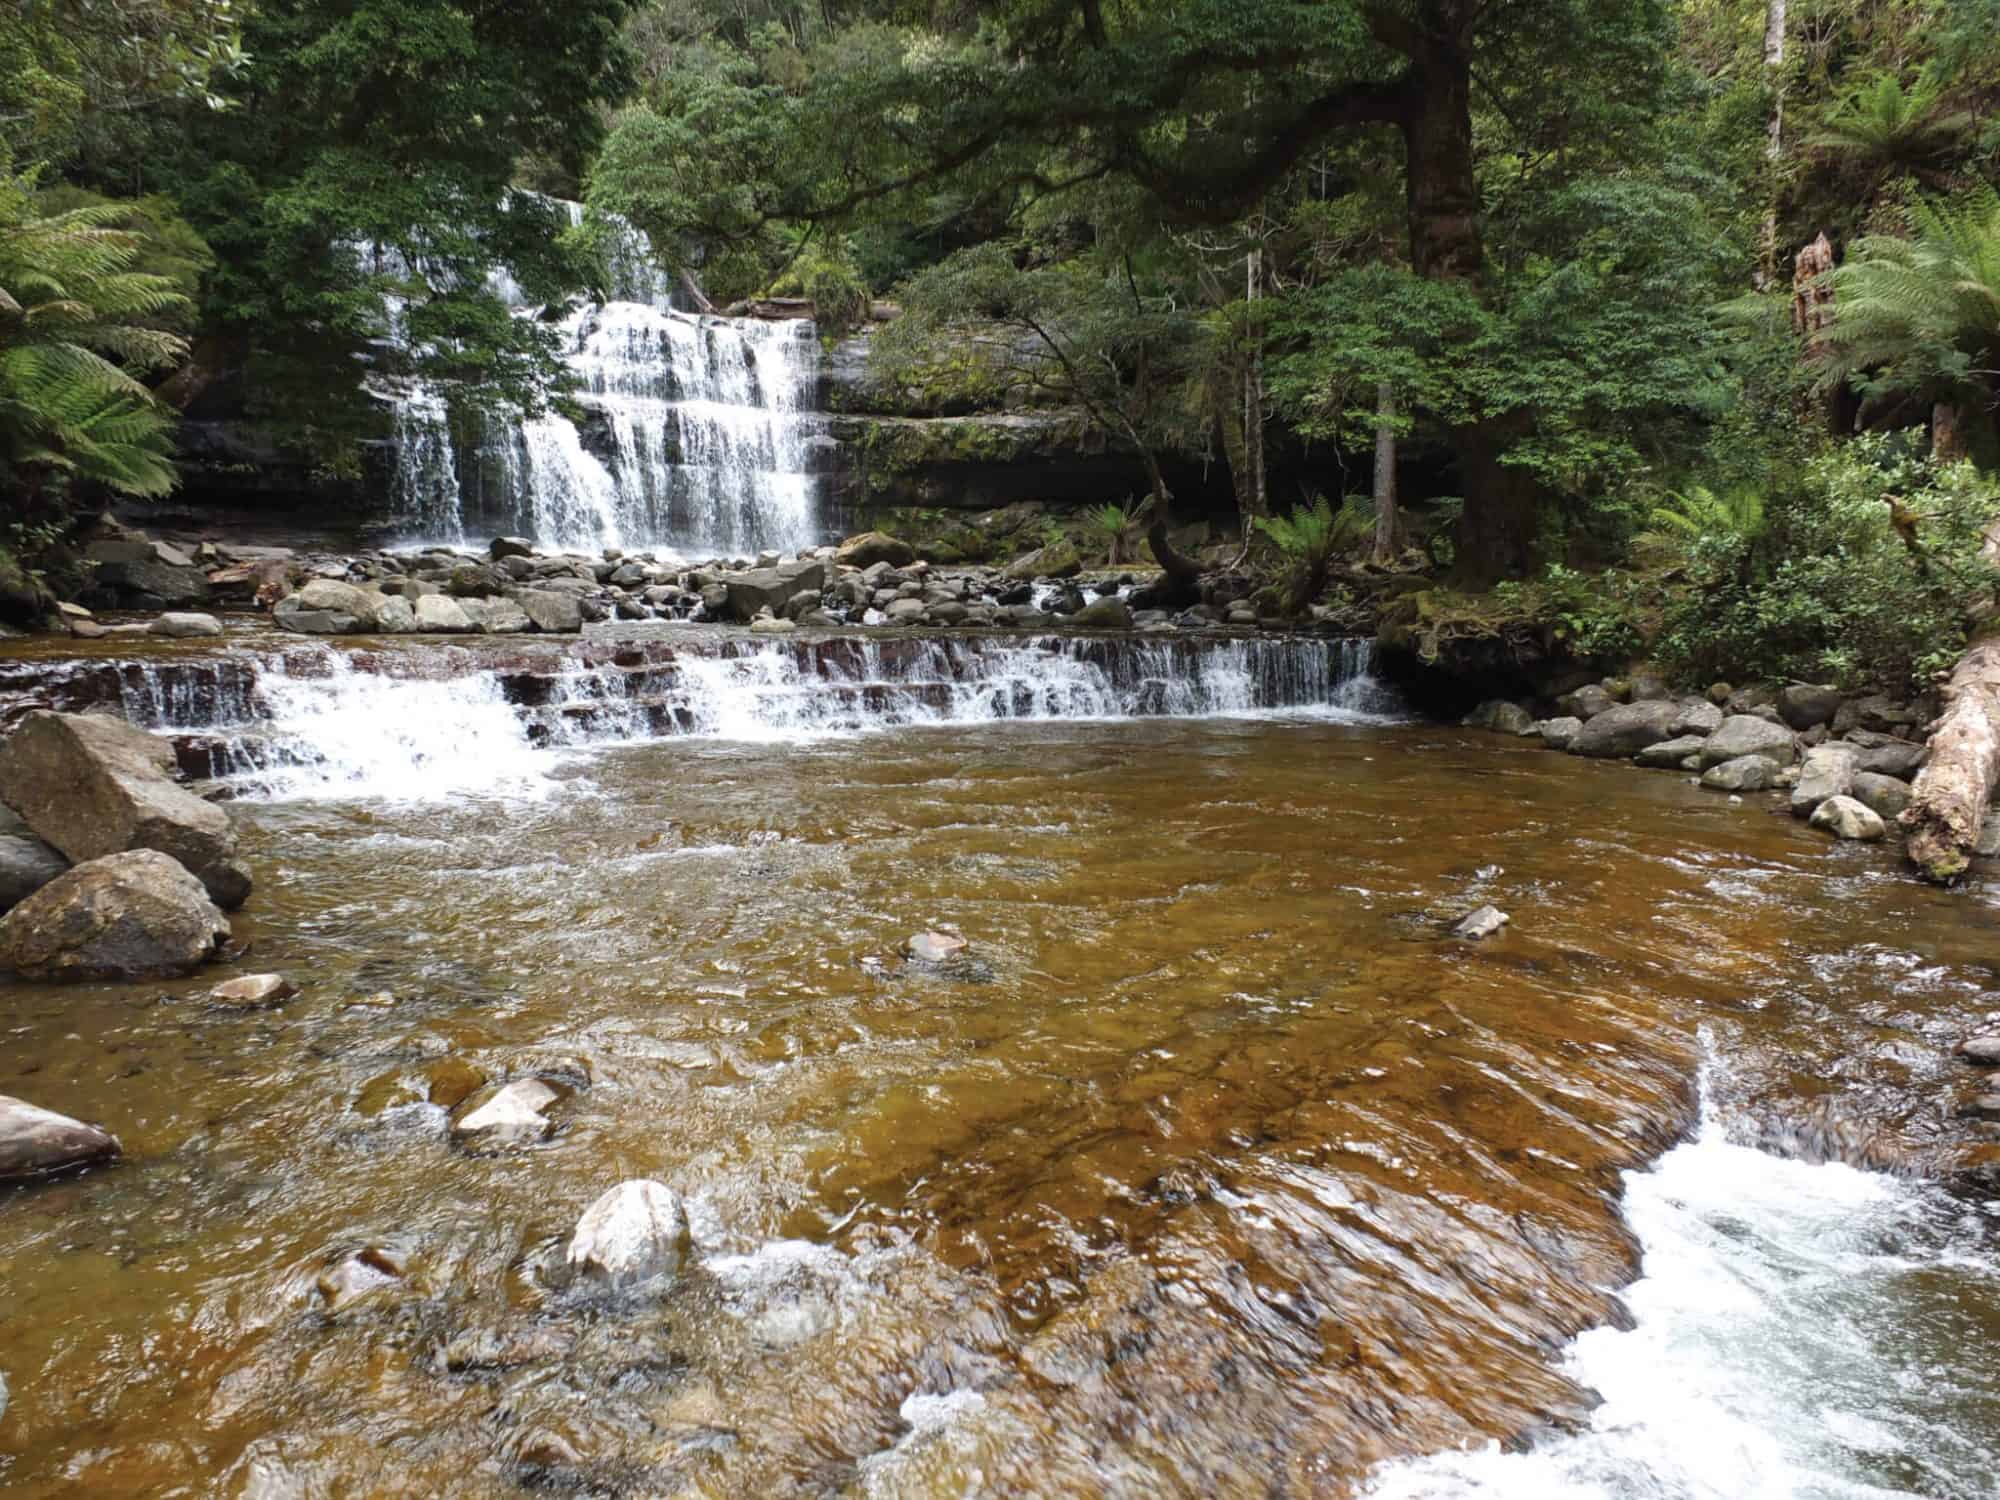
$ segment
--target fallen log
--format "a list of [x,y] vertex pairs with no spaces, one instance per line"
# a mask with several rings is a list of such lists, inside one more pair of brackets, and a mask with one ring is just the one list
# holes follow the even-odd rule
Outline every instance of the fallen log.
[[1944,691],[1944,709],[1931,731],[1929,761],[1915,779],[1911,802],[1898,818],[1906,834],[1905,850],[1923,878],[1940,883],[1952,883],[1964,874],[1977,843],[1988,804],[2000,779],[2000,634],[1990,634],[1975,641],[1961,657]]

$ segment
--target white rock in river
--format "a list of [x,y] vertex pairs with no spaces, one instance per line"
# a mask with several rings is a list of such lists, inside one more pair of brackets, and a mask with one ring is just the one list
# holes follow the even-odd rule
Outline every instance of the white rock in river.
[[927,931],[913,936],[905,944],[905,951],[910,958],[926,963],[940,963],[949,959],[967,947],[966,940],[955,935],[934,931]]
[[7,1095],[0,1095],[0,1181],[36,1177],[115,1158],[121,1149],[116,1138],[101,1129]]
[[511,1082],[454,1124],[452,1134],[463,1144],[485,1147],[507,1147],[540,1141],[551,1128],[543,1112],[559,1098],[555,1090],[536,1078]]
[[284,976],[276,973],[241,975],[217,985],[208,993],[211,1002],[247,1009],[258,1009],[276,1006],[297,995],[298,987]]
[[667,1187],[653,1180],[635,1179],[624,1182],[602,1195],[580,1218],[567,1250],[567,1262],[573,1272],[616,1290],[677,1272],[690,1231],[679,1198]]
[[1508,914],[1491,905],[1483,905],[1466,916],[1452,929],[1453,935],[1474,940],[1483,939],[1496,933],[1511,920]]
[[1811,816],[1810,823],[1812,827],[1832,832],[1836,837],[1846,840],[1869,841],[1885,838],[1886,827],[1881,817],[1870,808],[1850,796],[1833,796],[1821,803]]

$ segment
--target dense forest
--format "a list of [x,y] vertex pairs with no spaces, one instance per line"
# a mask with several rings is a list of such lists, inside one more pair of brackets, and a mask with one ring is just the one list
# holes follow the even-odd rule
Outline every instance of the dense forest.
[[1527,630],[1602,659],[1645,652],[1676,672],[1923,684],[1952,662],[1989,601],[1980,537],[2000,510],[1994,401],[2000,393],[2000,7],[1991,0],[1182,0],[1178,3],[790,4],[783,0],[60,0],[9,7],[0,23],[0,453],[6,568],[60,568],[67,530],[107,499],[172,492],[176,413],[215,381],[233,382],[269,430],[331,472],[350,464],[368,412],[362,374],[389,354],[448,384],[457,405],[534,411],[565,396],[547,322],[510,316],[493,274],[550,307],[604,285],[610,224],[636,224],[697,298],[806,297],[827,332],[895,303],[874,358],[907,385],[1074,408],[1132,463],[1129,491],[1105,495],[1097,525],[1146,540],[1170,579],[1191,580],[1205,563],[1174,550],[1161,450],[1207,453],[1229,475],[1247,558],[1287,607],[1342,600],[1368,574],[1398,580],[1385,608],[1419,644]]

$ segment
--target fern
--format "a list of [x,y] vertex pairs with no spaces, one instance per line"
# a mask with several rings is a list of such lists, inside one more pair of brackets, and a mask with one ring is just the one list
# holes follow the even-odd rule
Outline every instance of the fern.
[[1706,538],[1727,538],[1751,541],[1763,530],[1764,506],[1761,494],[1743,487],[1720,495],[1704,486],[1696,485],[1669,497],[1666,502],[1650,510],[1651,529],[1635,538],[1638,543],[1659,546],[1676,546]]
[[1347,497],[1337,509],[1323,494],[1288,516],[1259,517],[1255,527],[1272,542],[1285,562],[1279,593],[1287,613],[1301,613],[1325,587],[1333,556],[1354,549],[1373,533],[1373,511],[1366,497]]
[[1926,71],[1907,90],[1897,75],[1886,72],[1844,94],[1827,112],[1820,131],[1811,139],[1814,145],[1863,155],[1883,166],[1915,166],[1944,154],[1973,126],[1972,116],[1962,112],[1938,113],[1944,86],[1939,78]]

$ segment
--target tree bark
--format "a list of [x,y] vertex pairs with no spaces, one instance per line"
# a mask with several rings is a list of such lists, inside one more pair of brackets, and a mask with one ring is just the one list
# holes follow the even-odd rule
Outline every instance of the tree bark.
[[1925,880],[1948,884],[1964,874],[1979,837],[1986,810],[2000,776],[2000,637],[1990,636],[1974,643],[1959,661],[1945,690],[1945,708],[1930,737],[1930,759],[1915,779],[1911,803],[1898,817],[1906,835],[1906,853]]
[[1783,98],[1782,75],[1787,25],[1787,0],[1766,0],[1766,26],[1764,48],[1766,79],[1772,95],[1771,109],[1767,121],[1766,155],[1771,176],[1761,237],[1762,257],[1758,283],[1760,289],[1771,284],[1776,275],[1777,259],[1776,172],[1782,153],[1783,131]]
[[1483,589],[1504,578],[1523,577],[1533,572],[1539,519],[1538,495],[1530,477],[1500,461],[1510,443],[1524,435],[1525,416],[1516,414],[1461,427],[1453,433],[1465,501],[1456,534],[1451,574],[1454,583],[1472,589]]
[[1254,244],[1246,255],[1246,333],[1251,340],[1246,360],[1244,387],[1244,448],[1249,473],[1248,496],[1249,510],[1243,518],[1245,540],[1249,538],[1256,518],[1268,515],[1265,455],[1263,369],[1261,329],[1256,326],[1252,308],[1259,294],[1262,269],[1262,246]]
[[1372,557],[1377,565],[1388,565],[1396,554],[1398,523],[1396,476],[1397,445],[1394,424],[1396,406],[1394,392],[1388,382],[1380,382],[1377,391],[1377,417],[1373,479],[1375,522]]
[[1484,261],[1479,221],[1480,199],[1475,171],[1471,109],[1471,53],[1457,38],[1426,36],[1417,54],[1402,124],[1406,153],[1407,208],[1412,265],[1418,275],[1431,279],[1479,284]]
[[1939,462],[1955,462],[1969,456],[1969,442],[1965,431],[1964,412],[1959,404],[1942,400],[1933,403],[1931,415],[1932,456]]

